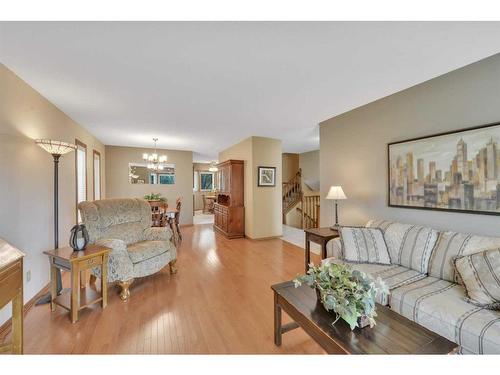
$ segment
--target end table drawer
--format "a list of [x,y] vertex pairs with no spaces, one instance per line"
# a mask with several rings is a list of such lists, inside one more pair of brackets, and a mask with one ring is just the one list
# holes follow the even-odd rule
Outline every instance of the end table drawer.
[[79,269],[84,270],[82,269],[92,268],[100,265],[104,262],[103,261],[102,257],[95,257],[79,262]]

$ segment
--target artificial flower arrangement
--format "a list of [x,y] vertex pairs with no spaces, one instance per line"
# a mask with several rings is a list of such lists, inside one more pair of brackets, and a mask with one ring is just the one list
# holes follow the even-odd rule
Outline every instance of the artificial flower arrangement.
[[352,269],[349,265],[345,264],[328,263],[318,266],[311,265],[306,275],[299,275],[294,281],[295,287],[305,284],[316,290],[318,298],[326,310],[335,312],[336,318],[332,325],[341,319],[347,322],[352,330],[356,327],[362,328],[368,325],[372,328],[375,324],[376,310],[375,297],[380,293],[389,294],[389,290],[380,277],[374,280],[371,276],[360,271]]

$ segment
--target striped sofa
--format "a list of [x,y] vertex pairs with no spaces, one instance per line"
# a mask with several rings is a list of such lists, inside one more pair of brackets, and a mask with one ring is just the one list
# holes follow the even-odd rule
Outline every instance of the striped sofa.
[[[456,273],[452,261],[454,257],[471,254],[494,248],[500,248],[500,238],[488,237],[456,232],[439,232],[431,228],[382,220],[370,220],[366,226],[379,228],[383,231],[391,259],[391,265],[368,264],[350,264],[353,268],[383,279],[390,289],[390,296],[378,296],[378,302],[388,306],[393,310],[413,321],[457,343],[460,347],[460,352],[464,354],[500,354],[500,311],[482,308],[465,301],[465,290],[459,277]],[[341,241],[337,238],[329,242],[327,249],[328,258],[322,262],[343,262]]]

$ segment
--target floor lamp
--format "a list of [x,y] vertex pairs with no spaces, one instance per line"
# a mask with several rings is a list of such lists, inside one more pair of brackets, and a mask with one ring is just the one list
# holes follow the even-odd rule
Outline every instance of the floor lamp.
[[[54,249],[58,248],[59,239],[58,232],[58,166],[60,157],[65,154],[71,152],[76,149],[76,145],[60,141],[44,139],[38,139],[34,142],[43,149],[52,155],[54,164],[54,195],[53,199],[54,209]],[[57,293],[60,294],[62,290],[61,270],[57,269]],[[37,301],[37,305],[49,303],[52,297],[50,293],[48,293]]]

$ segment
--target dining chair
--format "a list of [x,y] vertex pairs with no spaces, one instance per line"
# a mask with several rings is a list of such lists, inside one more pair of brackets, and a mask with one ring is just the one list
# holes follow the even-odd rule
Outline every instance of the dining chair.
[[174,218],[175,225],[178,236],[179,236],[180,242],[182,242],[182,234],[180,230],[180,225],[179,225],[181,209],[182,201],[181,197],[178,197],[176,200],[176,212]]

